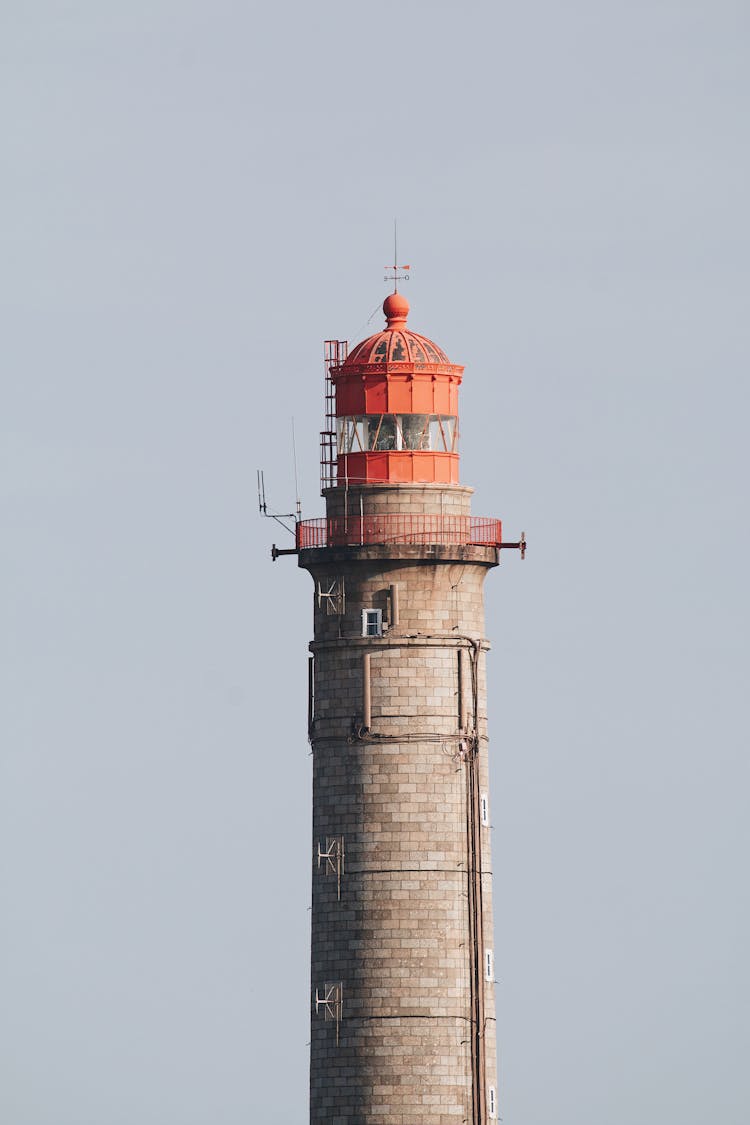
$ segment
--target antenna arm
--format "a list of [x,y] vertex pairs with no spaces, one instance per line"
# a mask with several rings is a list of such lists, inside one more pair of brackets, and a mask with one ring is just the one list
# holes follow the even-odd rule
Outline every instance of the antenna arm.
[[[279,523],[283,528],[293,535],[296,535],[296,516],[292,513],[276,514],[263,511],[263,514]],[[283,521],[286,519],[290,519],[295,521],[295,525],[291,527]]]

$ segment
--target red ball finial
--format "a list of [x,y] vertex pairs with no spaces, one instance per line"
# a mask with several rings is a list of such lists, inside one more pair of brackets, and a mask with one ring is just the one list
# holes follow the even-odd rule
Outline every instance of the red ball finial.
[[406,319],[408,315],[410,306],[408,301],[401,293],[395,292],[387,296],[383,304],[383,311],[387,320],[387,327],[390,329],[403,327],[406,323]]

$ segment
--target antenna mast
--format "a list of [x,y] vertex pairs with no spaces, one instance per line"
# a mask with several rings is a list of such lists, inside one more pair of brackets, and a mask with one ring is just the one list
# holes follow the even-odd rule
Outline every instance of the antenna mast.
[[[398,291],[398,280],[409,280],[409,275],[410,265],[398,265],[397,234],[397,220],[394,218],[394,265],[384,267],[387,272],[384,281],[393,281],[394,285],[394,293]],[[400,273],[399,271],[405,271]]]
[[[279,513],[268,510],[265,491],[264,474],[263,470],[257,470],[258,493],[259,511],[262,516],[273,519],[293,535],[296,535],[296,528],[297,516],[293,513]],[[295,521],[295,526],[291,527],[283,520],[291,520]]]
[[291,420],[292,438],[293,464],[294,471],[295,497],[296,521],[299,522],[301,518],[301,501],[299,491],[297,463],[295,432],[294,419],[293,415]]

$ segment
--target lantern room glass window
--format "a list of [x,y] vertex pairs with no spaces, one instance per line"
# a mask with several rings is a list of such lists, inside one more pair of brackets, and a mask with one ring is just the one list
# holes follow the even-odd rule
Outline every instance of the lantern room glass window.
[[341,454],[375,451],[401,451],[406,450],[448,452],[457,452],[457,420],[456,416],[416,414],[380,414],[337,418],[337,452]]

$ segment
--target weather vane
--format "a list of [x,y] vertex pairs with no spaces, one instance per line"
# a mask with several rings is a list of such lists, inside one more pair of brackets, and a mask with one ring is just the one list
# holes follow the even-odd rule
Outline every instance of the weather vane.
[[[398,292],[398,280],[409,280],[409,275],[410,265],[398,265],[397,236],[397,223],[394,219],[394,264],[391,266],[385,266],[386,271],[385,281],[393,281],[394,285],[394,292]],[[399,271],[405,271],[400,273]]]

